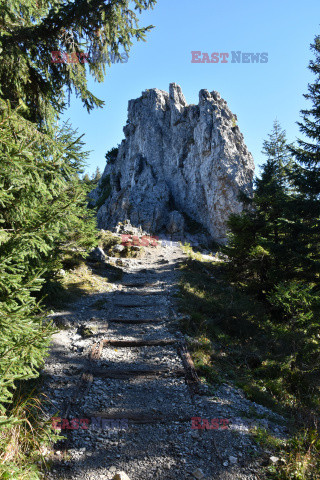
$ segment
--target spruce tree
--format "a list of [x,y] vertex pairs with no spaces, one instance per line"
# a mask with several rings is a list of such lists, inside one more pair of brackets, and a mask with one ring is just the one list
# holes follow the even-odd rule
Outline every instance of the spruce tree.
[[267,158],[267,162],[263,165],[261,179],[257,178],[255,182],[255,204],[258,210],[261,222],[265,224],[265,227],[269,230],[268,235],[270,241],[279,244],[280,242],[279,236],[284,234],[282,222],[285,221],[286,209],[290,187],[288,180],[288,173],[291,163],[290,153],[288,149],[285,131],[281,129],[279,122],[275,120],[273,125],[273,129],[268,139],[263,142],[263,147],[262,152]]
[[239,281],[244,282],[254,283],[259,291],[269,292],[275,282],[280,281],[287,271],[287,258],[284,245],[287,229],[287,219],[290,202],[290,184],[287,179],[287,170],[290,166],[291,162],[287,144],[285,131],[281,129],[279,122],[275,121],[273,125],[273,129],[268,139],[264,141],[262,153],[267,156],[267,160],[262,169],[261,177],[255,180],[255,189],[253,199],[247,199],[247,203],[251,206],[239,215],[231,215],[229,220],[230,236],[229,243],[225,250],[232,261],[230,267],[233,276],[237,277]]
[[93,186],[96,186],[101,178],[102,176],[101,172],[99,168],[100,167],[97,167],[95,172],[92,176],[92,179],[91,179]]
[[83,179],[82,179],[84,183],[86,183],[88,186],[91,182],[91,180],[88,173],[86,173],[83,177]]
[[76,249],[84,254],[97,244],[96,223],[92,213],[86,208],[87,200],[87,192],[79,178],[79,172],[86,155],[82,150],[82,142],[68,125],[56,132],[55,138],[40,132],[34,124],[20,116],[18,111],[11,111],[10,104],[0,100],[0,107],[0,319],[0,425],[16,424],[19,420],[10,414],[10,403],[18,381],[38,376],[51,339],[52,328],[44,319],[37,300],[46,281],[52,278],[57,270],[62,267],[65,256]]
[[296,265],[297,274],[302,278],[319,283],[320,265],[320,151],[320,37],[318,34],[310,48],[316,57],[310,61],[309,68],[315,76],[314,83],[308,85],[308,93],[303,96],[312,103],[311,108],[301,110],[302,121],[298,122],[301,133],[305,135],[306,139],[299,139],[296,146],[291,146],[290,150],[294,156],[295,162],[292,167],[291,178],[295,187],[295,197],[292,203],[292,221],[290,227],[291,241],[288,245],[292,258]]
[[[21,421],[12,414],[10,403],[18,380],[27,380],[38,375],[49,345],[52,328],[45,322],[38,299],[45,282],[52,278],[61,267],[68,252],[80,251],[83,256],[97,244],[96,222],[92,211],[87,209],[87,195],[92,186],[80,180],[87,156],[80,136],[67,124],[57,129],[57,120],[66,107],[66,96],[74,91],[81,99],[88,111],[104,104],[87,89],[87,73],[99,81],[103,81],[106,63],[95,63],[89,58],[93,50],[103,52],[107,60],[122,49],[128,53],[133,39],[144,39],[146,33],[151,27],[139,28],[137,13],[155,5],[155,0],[133,0],[134,11],[129,0],[76,0],[72,2],[61,0],[35,2],[27,0],[16,2],[12,0],[0,0],[0,51],[1,55],[0,72],[0,332],[0,427],[6,425],[6,430]],[[31,478],[28,465],[14,464],[14,456],[6,468],[5,462],[0,465],[0,478]],[[67,63],[53,62],[52,52],[67,52]],[[0,433],[1,448],[7,435],[3,429]],[[32,466],[33,478],[39,478]],[[10,437],[6,447],[11,448]],[[80,60],[88,58],[88,63]]]
[[[0,21],[1,25],[0,42],[1,61],[0,66],[0,94],[2,99],[9,99],[12,107],[22,105],[25,109],[24,115],[36,122],[49,126],[55,119],[57,114],[62,112],[66,106],[66,95],[76,92],[89,112],[96,106],[100,107],[104,104],[87,89],[87,73],[99,82],[103,81],[107,64],[111,65],[111,56],[121,54],[124,50],[128,55],[134,39],[145,40],[146,34],[152,26],[139,28],[137,14],[155,5],[156,0],[76,0],[72,2],[58,0],[28,1],[0,0]],[[106,58],[107,62],[94,62],[92,52],[97,52]]]

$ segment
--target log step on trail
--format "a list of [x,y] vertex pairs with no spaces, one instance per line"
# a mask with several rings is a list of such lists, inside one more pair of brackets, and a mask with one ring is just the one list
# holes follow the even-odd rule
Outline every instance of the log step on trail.
[[112,318],[108,321],[115,323],[119,323],[136,324],[140,324],[147,323],[145,324],[152,323],[162,322],[166,319],[162,318]]
[[124,308],[140,308],[154,306],[149,304],[133,303],[123,303],[119,302],[117,303],[113,303],[114,308],[115,307]]
[[[133,339],[130,340],[104,339],[97,343],[102,343],[104,347],[110,346],[123,347],[134,347],[157,346],[163,346],[176,344],[178,340],[169,338],[170,339],[157,339],[153,340]],[[96,346],[97,344],[93,345]]]
[[137,291],[138,292],[134,291],[135,292],[130,291],[126,291],[125,293],[118,294],[118,296],[122,295],[125,296],[129,296],[133,295],[138,296],[151,296],[166,295],[166,291],[162,291],[147,292],[141,291],[143,292]]
[[115,420],[120,420],[125,419],[134,424],[147,424],[158,423],[179,422],[190,422],[190,416],[183,416],[176,414],[165,414],[147,413],[143,411],[135,410],[113,410],[112,412],[96,411],[90,412],[88,416],[97,418]]
[[96,377],[102,378],[119,379],[127,379],[135,377],[161,377],[165,376],[178,377],[185,376],[186,374],[185,369],[177,367],[173,368],[164,367],[150,368],[139,368],[130,370],[128,369],[123,370],[115,368],[97,368],[92,367],[88,373]]
[[158,282],[123,282],[122,285],[128,287],[147,287],[159,285]]
[[94,344],[91,349],[89,356],[91,360],[98,360],[101,356],[102,351],[103,347],[111,346],[114,347],[123,347],[121,348],[130,347],[134,347],[157,346],[163,346],[176,344],[178,342],[174,339],[167,339],[145,340],[140,339],[122,340],[106,339],[102,339],[101,341]]

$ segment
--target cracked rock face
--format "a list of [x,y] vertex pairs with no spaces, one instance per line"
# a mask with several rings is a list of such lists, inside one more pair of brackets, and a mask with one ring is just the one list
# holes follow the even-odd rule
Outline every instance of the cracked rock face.
[[117,157],[114,162],[107,164],[98,186],[91,194],[92,201],[99,201],[98,220],[99,227],[111,229],[128,218],[135,227],[141,225],[143,229],[155,234],[164,231],[172,233],[187,230],[191,222],[198,222],[214,240],[224,242],[226,237],[226,222],[230,214],[241,212],[242,206],[237,197],[241,190],[251,195],[254,169],[253,159],[244,143],[244,139],[236,123],[236,116],[232,114],[226,103],[217,92],[199,91],[199,105],[188,105],[179,86],[173,82],[168,93],[157,89],[146,90],[140,98],[129,101],[127,123],[124,129],[125,138],[120,145]]

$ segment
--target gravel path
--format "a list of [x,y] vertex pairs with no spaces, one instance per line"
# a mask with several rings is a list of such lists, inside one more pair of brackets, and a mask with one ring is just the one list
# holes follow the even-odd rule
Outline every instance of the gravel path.
[[[54,413],[66,419],[85,419],[81,423],[73,422],[74,429],[64,429],[67,440],[56,445],[52,470],[47,479],[125,479],[123,475],[117,476],[116,472],[125,472],[131,480],[240,479],[261,479],[261,464],[271,455],[267,452],[262,452],[252,438],[251,429],[260,424],[280,436],[285,435],[285,427],[279,425],[282,419],[265,408],[246,400],[242,392],[227,383],[217,387],[211,395],[204,384],[198,387],[186,365],[187,354],[183,350],[184,337],[178,330],[173,294],[177,291],[178,268],[184,257],[180,247],[168,247],[148,248],[143,259],[133,259],[125,263],[123,279],[115,285],[113,291],[85,296],[70,307],[70,311],[60,312],[55,315],[67,328],[54,335],[51,352],[45,368],[46,377],[45,390],[51,402],[47,414],[51,417]],[[207,419],[208,425],[219,426],[218,429],[193,429],[191,422],[192,417]],[[84,325],[91,335],[84,338],[80,333]],[[212,419],[219,419],[217,423],[210,423]],[[101,307],[96,309],[97,299]]]

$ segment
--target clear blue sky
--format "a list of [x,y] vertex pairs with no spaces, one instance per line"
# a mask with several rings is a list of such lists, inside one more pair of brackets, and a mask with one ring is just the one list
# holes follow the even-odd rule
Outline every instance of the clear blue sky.
[[[98,165],[102,171],[105,165],[105,153],[124,138],[122,129],[126,122],[128,101],[141,95],[141,91],[155,87],[167,91],[170,82],[180,83],[188,103],[198,103],[198,91],[203,88],[218,91],[238,118],[238,124],[243,134],[247,146],[253,155],[257,167],[265,160],[261,154],[262,142],[271,131],[273,120],[277,117],[282,127],[286,129],[288,141],[294,141],[300,132],[295,122],[299,119],[299,111],[308,104],[302,96],[307,90],[307,84],[314,79],[307,67],[312,55],[309,48],[316,34],[320,34],[320,0],[270,0],[266,1],[248,0],[159,0],[155,8],[141,15],[141,25],[153,24],[155,28],[148,34],[146,42],[135,42],[127,63],[113,65],[107,68],[105,81],[99,84],[90,79],[89,87],[96,96],[105,101],[105,107],[88,114],[76,97],[71,97],[71,105],[64,115],[80,133],[85,133],[86,150],[91,150],[87,171],[92,174]],[[268,52],[268,63],[262,64],[199,64],[191,63],[191,54],[193,50],[210,53],[237,50],[244,52]]]

